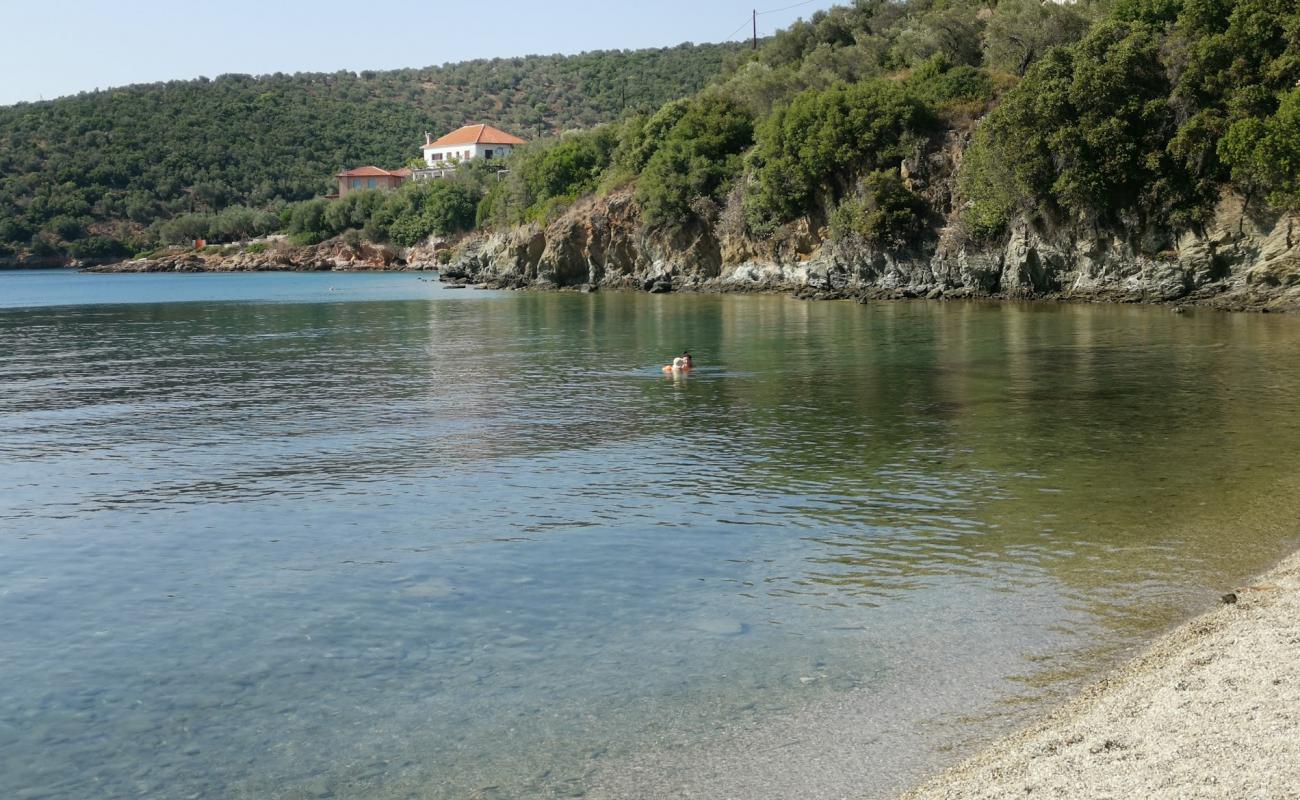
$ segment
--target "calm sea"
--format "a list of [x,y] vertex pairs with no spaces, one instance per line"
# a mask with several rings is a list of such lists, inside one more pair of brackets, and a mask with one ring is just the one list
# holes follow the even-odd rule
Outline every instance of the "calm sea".
[[[407,274],[95,275],[37,271],[0,275],[0,798],[270,798],[797,797],[885,796],[1019,723],[1296,545],[1300,504],[1300,319],[1133,307],[910,303],[806,303],[783,297],[457,292]],[[664,376],[658,368],[687,347],[701,366],[687,377]]]

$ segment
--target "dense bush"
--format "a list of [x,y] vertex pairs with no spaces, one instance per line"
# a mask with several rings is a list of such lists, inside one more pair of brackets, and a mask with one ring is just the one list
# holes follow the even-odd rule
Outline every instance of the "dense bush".
[[1219,153],[1231,170],[1232,178],[1249,193],[1263,194],[1270,203],[1279,208],[1291,211],[1300,211],[1300,87],[1286,94],[1276,113],[1263,118],[1247,117],[1233,124],[1218,146]]
[[987,70],[966,65],[952,67],[942,55],[936,55],[912,71],[905,81],[905,85],[912,95],[942,115],[950,123],[966,124],[982,115],[996,95],[995,82]]
[[595,190],[602,175],[609,166],[618,143],[618,129],[614,126],[601,126],[592,130],[573,132],[557,138],[536,142],[518,149],[507,159],[508,171],[502,180],[491,186],[476,216],[480,224],[515,224],[527,221],[546,220],[577,198]]
[[445,235],[471,229],[475,222],[475,209],[481,194],[473,180],[458,175],[453,178],[406,183],[396,191],[366,190],[350,192],[344,198],[329,200],[318,198],[288,206],[283,214],[283,224],[295,243],[307,245],[347,233],[357,242],[362,235],[376,242],[391,242],[403,246],[412,246],[432,235]]
[[1138,202],[1140,195],[1154,185],[1173,121],[1168,102],[1170,87],[1158,56],[1159,42],[1147,26],[1107,22],[1077,46],[1055,50],[1034,66],[986,123],[977,138],[963,180],[963,190],[974,203],[969,217],[981,231],[992,232],[1006,222],[1006,214],[1020,198],[1031,198],[1072,213],[1100,210],[1122,211]]
[[631,115],[621,126],[619,140],[614,156],[615,165],[630,174],[640,174],[658,147],[685,114],[691,105],[689,100],[681,99],[666,104],[652,114],[643,112]]
[[1225,186],[1261,196],[1281,208],[1297,208],[1296,174],[1300,158],[1296,85],[1300,78],[1300,8],[1289,0],[1123,0],[1111,19],[1097,24],[1080,43],[1050,51],[1002,101],[1000,108],[986,120],[966,156],[960,182],[968,207],[963,217],[976,233],[996,234],[1017,209],[1044,209],[1091,216],[1132,225],[1186,225],[1205,219]]
[[[205,239],[215,242],[229,242],[263,235],[279,229],[281,225],[281,217],[270,212],[241,206],[232,206],[215,213],[199,212],[180,215],[159,224],[156,229],[156,239],[165,244],[186,244],[196,239]],[[70,241],[73,237],[63,236],[64,241]]]
[[651,227],[681,223],[691,215],[692,203],[701,198],[716,200],[725,194],[731,183],[740,173],[743,165],[742,154],[753,143],[753,121],[746,109],[725,96],[706,93],[686,105],[670,129],[656,132],[657,146],[652,148],[642,145],[641,152],[649,150],[637,191],[645,223]]
[[859,195],[844,200],[836,209],[831,216],[830,231],[833,239],[843,241],[856,237],[867,243],[890,249],[900,249],[915,241],[922,233],[928,208],[924,200],[909,189],[895,170],[874,171],[864,179]]
[[475,212],[479,198],[470,187],[453,180],[431,180],[408,185],[391,195],[379,210],[377,219],[380,236],[371,238],[386,238],[401,246],[412,246],[431,235],[445,235],[470,229],[475,225]]
[[928,130],[933,121],[925,106],[898,84],[880,79],[849,85],[841,84],[825,91],[809,90],[798,95],[788,106],[779,109],[757,127],[757,142],[750,158],[756,183],[746,198],[747,215],[753,228],[761,231],[809,212],[822,194],[832,201],[840,196],[857,174],[896,165],[914,144],[913,139]]

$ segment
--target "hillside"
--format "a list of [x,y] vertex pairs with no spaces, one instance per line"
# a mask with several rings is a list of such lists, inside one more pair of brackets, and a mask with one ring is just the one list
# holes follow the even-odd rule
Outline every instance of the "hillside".
[[[634,183],[646,225],[652,229],[709,222],[720,207],[736,233],[770,239],[792,225],[857,237],[896,250],[917,244],[934,222],[959,217],[972,237],[996,240],[1018,216],[1031,215],[1057,222],[1084,220],[1136,232],[1204,223],[1225,189],[1281,211],[1300,210],[1300,11],[1292,0],[1133,0],[1064,4],[1034,0],[859,0],[783,30],[753,58],[736,60],[723,79],[694,97],[588,137],[603,155],[596,186]],[[550,197],[587,193],[581,179],[567,186],[528,185],[531,164],[551,157],[535,148],[519,155],[510,185],[494,189],[490,218],[499,223],[532,220]],[[908,175],[954,142],[964,155],[954,185],[923,186]]]
[[149,226],[182,213],[245,206],[264,211],[329,190],[330,176],[341,167],[372,163],[396,167],[419,155],[423,131],[446,132],[468,122],[489,122],[528,137],[615,120],[626,107],[653,107],[696,91],[717,74],[737,45],[683,45],[674,48],[483,60],[427,68],[379,72],[250,76],[239,75],[128,87],[0,108],[0,256],[19,250],[52,256],[70,249],[75,256],[129,252],[156,238]]
[[1296,307],[1300,302],[1300,7],[1291,0],[1123,0],[1069,4],[1034,0],[859,0],[792,26],[697,95],[605,128],[517,153],[508,178],[489,187],[478,208],[478,224],[488,230],[463,244],[451,273],[468,280],[515,285],[786,287],[839,296],[1058,296],[1135,301],[1190,299],[1236,307]]
[[[119,153],[107,162],[68,153],[40,171],[30,155],[51,146],[32,134],[0,153],[10,164],[20,148],[29,158],[4,175],[19,223],[7,222],[9,242],[85,256],[124,245],[86,234],[96,220],[132,219],[112,232],[134,249],[202,237],[224,242],[279,229],[303,246],[337,237],[410,248],[430,237],[478,232],[459,246],[460,272],[521,284],[696,284],[754,264],[787,281],[986,294],[1045,294],[1079,286],[1108,287],[1121,295],[1172,298],[1243,280],[1300,282],[1300,11],[1292,0],[856,0],[794,24],[751,52],[726,47],[658,52],[662,72],[638,69],[640,85],[659,85],[666,102],[622,102],[623,73],[587,67],[557,92],[569,103],[552,128],[578,128],[538,139],[502,162],[464,164],[452,179],[407,185],[397,192],[356,192],[341,200],[282,203],[312,193],[339,163],[405,161],[408,130],[436,127],[422,111],[402,120],[345,97],[374,78],[341,76],[225,80],[180,94],[214,99],[213,110],[168,124],[165,143],[130,141],[131,120],[68,134],[80,101],[112,110],[114,94],[69,99],[34,115],[47,133]],[[541,111],[522,75],[490,121],[527,128]],[[463,66],[481,85],[514,86],[498,76],[506,61]],[[386,73],[380,83],[419,93],[413,73]],[[668,69],[673,58],[708,65],[683,79]],[[274,81],[290,81],[296,90],[254,94]],[[143,117],[159,122],[176,106],[163,104]],[[139,90],[157,101],[167,86]],[[573,62],[551,61],[550,76]],[[132,180],[157,192],[131,191]],[[358,104],[377,113],[348,114]]]

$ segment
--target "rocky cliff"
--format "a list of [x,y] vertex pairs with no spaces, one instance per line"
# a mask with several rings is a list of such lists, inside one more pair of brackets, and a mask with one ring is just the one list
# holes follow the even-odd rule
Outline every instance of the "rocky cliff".
[[[860,241],[829,239],[825,228],[805,221],[761,242],[747,236],[729,208],[672,231],[648,231],[641,225],[634,195],[625,189],[602,198],[584,200],[551,224],[476,235],[462,243],[452,264],[443,271],[443,279],[499,287],[615,287],[649,290],[792,291],[808,297],[1049,298],[1091,301],[1191,303],[1235,309],[1300,310],[1300,218],[1249,208],[1240,196],[1224,196],[1205,228],[1178,232],[1147,231],[1135,235],[1084,222],[1053,224],[1041,218],[1019,220],[999,243],[968,242],[954,216],[937,221],[923,241],[902,252],[872,247]],[[951,168],[929,183],[913,168],[911,179],[928,194],[949,192]]]

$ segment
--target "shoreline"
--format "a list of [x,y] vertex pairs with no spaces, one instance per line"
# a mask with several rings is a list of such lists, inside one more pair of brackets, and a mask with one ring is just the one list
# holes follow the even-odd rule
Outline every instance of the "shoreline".
[[1300,553],[1299,549],[1225,598],[1221,607],[1192,618],[1156,639],[1137,655],[1031,725],[989,745],[971,757],[902,794],[900,800],[944,800],[1021,797],[1271,798],[1300,797]]
[[33,267],[29,269],[59,269],[88,274],[167,274],[296,273],[319,272],[356,273],[381,272],[439,274],[438,282],[446,288],[564,293],[630,292],[640,294],[773,294],[811,301],[839,300],[862,303],[909,300],[1065,304],[1166,307],[1178,313],[1191,309],[1254,313],[1294,313],[1300,310],[1300,300],[1280,292],[1250,293],[1243,287],[1225,287],[1215,291],[1205,291],[1174,299],[1163,299],[1110,289],[1085,292],[1009,293],[986,293],[963,289],[924,293],[906,288],[889,289],[862,287],[855,290],[819,288],[810,284],[751,283],[715,280],[663,289],[642,287],[631,283],[624,285],[548,285],[507,280],[474,281],[455,277],[447,281],[440,276],[447,266],[422,262],[401,265],[297,266],[274,262],[213,268],[189,262],[178,268],[141,267],[131,262],[117,262],[95,266]]

